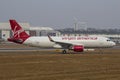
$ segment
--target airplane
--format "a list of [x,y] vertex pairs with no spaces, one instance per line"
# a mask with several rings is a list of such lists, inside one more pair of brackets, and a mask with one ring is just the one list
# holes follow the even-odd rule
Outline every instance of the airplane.
[[75,52],[82,52],[87,48],[107,48],[115,46],[116,44],[108,38],[104,37],[92,36],[58,36],[60,37],[51,36],[47,35],[49,36],[32,36],[28,35],[18,23],[16,20],[12,19],[13,20],[9,20],[11,27],[12,33],[13,31],[13,36],[7,39],[8,41],[13,42],[18,44],[22,44],[32,46],[43,48],[51,48],[62,49],[62,53],[65,54],[67,53],[67,50],[71,50]]

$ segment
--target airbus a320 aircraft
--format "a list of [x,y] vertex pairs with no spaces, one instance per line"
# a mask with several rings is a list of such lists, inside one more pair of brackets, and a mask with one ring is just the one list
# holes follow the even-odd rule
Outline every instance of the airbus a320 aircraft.
[[72,50],[76,52],[83,52],[85,48],[106,48],[115,46],[115,43],[109,39],[104,37],[88,36],[67,36],[55,37],[51,36],[53,37],[49,36],[40,37],[34,36],[34,37],[27,34],[18,23],[14,20],[9,20],[10,22],[11,27],[13,34],[14,35],[10,38],[8,38],[8,41],[14,42],[15,43],[22,44],[26,45],[39,47],[46,48],[56,48],[63,49],[62,53],[65,53],[63,54],[67,53],[67,50]]

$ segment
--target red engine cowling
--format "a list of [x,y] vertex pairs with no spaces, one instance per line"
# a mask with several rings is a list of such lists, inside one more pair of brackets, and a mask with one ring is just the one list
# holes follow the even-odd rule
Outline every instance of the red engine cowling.
[[72,45],[72,50],[76,52],[83,52],[84,50],[84,46],[82,45],[74,45],[73,47]]

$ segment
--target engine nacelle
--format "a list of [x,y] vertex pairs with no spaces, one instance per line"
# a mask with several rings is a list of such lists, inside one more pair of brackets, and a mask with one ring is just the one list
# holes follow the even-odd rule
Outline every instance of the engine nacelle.
[[76,52],[83,52],[84,50],[84,46],[82,45],[74,45],[74,47],[73,45],[71,49]]

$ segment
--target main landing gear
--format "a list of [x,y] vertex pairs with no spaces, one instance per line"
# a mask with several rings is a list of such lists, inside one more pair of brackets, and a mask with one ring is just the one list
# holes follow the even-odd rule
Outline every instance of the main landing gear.
[[61,52],[64,54],[68,53],[67,52],[65,49]]

